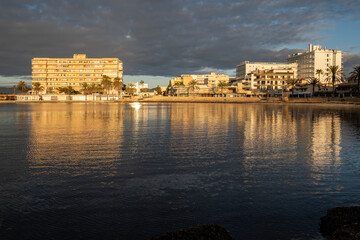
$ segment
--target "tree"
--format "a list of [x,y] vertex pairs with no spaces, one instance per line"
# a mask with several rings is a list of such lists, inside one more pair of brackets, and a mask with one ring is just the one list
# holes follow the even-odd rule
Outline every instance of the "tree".
[[92,94],[96,92],[96,88],[97,88],[95,84],[96,83],[92,83],[88,85],[87,88],[88,93],[91,93]]
[[330,66],[328,67],[328,71],[330,74],[332,79],[333,93],[333,98],[335,95],[335,84],[337,81],[341,81],[342,79],[342,73],[341,68],[337,65],[332,65],[334,66]]
[[56,89],[61,93],[65,93],[67,95],[72,95],[80,93],[71,87],[73,86],[70,86],[66,87],[60,87]]
[[196,90],[200,89],[197,85],[197,81],[195,80],[193,80],[189,82],[188,86],[187,90],[188,88],[188,93],[190,93],[190,91],[194,92]]
[[227,83],[224,81],[219,81],[218,85],[216,86],[221,89],[221,94],[223,97],[223,91],[226,86],[227,88]]
[[321,79],[321,75],[325,74],[323,73],[325,72],[321,69],[317,69],[316,72],[317,75],[318,73],[318,77],[319,91],[320,89]]
[[37,95],[40,91],[44,90],[44,87],[42,86],[41,85],[39,82],[37,82],[33,84],[33,90]]
[[111,78],[105,75],[101,76],[103,77],[103,81],[102,79],[101,84],[105,90],[108,90],[106,91],[108,95],[109,93],[109,91],[112,87],[112,83]]
[[351,72],[350,71],[351,76],[350,74],[350,79],[354,81],[357,81],[357,92],[359,97],[360,95],[360,65],[357,66],[353,68],[355,69]]
[[288,81],[287,79],[287,83],[291,88],[293,93],[293,91],[295,86],[298,85],[299,81],[298,79],[289,79]]
[[161,95],[162,93],[161,87],[159,85],[156,87],[156,91],[158,95]]
[[307,79],[308,84],[312,85],[313,87],[313,96],[315,93],[315,89],[314,91],[315,87],[315,84],[316,86],[319,82],[317,78],[312,78],[308,80]]
[[16,91],[17,85],[12,85],[14,92],[14,96],[16,93]]
[[144,83],[143,79],[142,81],[141,79],[140,84],[143,85]]
[[119,95],[120,93],[120,92],[122,89],[124,85],[122,81],[121,82],[120,78],[116,77],[115,79],[114,77],[113,85],[114,89],[118,92]]
[[101,84],[97,84],[95,85],[94,83],[94,91],[95,93],[99,93],[102,94],[104,90],[103,86]]
[[178,81],[173,85],[176,86],[177,90],[177,96],[179,96],[181,86],[184,86],[184,83],[182,81]]
[[84,92],[82,93],[86,95],[89,94],[90,90],[89,92],[90,85],[85,82],[86,83],[84,83],[80,86],[83,86],[81,88],[81,92]]
[[127,89],[126,88],[127,92],[129,92],[130,94],[134,94],[135,90],[135,84],[131,82],[129,82]]
[[28,86],[27,85],[24,81],[19,81],[17,85],[17,90],[21,91],[23,93],[29,90]]

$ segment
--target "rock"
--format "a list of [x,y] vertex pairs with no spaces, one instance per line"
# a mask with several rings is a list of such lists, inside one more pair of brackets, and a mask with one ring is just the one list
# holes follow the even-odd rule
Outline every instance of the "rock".
[[180,230],[171,232],[168,232],[164,235],[152,238],[150,239],[153,240],[209,240],[207,239],[216,240],[233,240],[233,239],[227,230],[219,225],[212,224],[210,225],[201,225],[196,227],[190,228],[184,230]]
[[329,239],[338,240],[349,240],[356,239],[360,240],[360,205],[355,207],[340,207],[329,209],[326,216],[322,217],[320,221],[320,231],[323,236]]

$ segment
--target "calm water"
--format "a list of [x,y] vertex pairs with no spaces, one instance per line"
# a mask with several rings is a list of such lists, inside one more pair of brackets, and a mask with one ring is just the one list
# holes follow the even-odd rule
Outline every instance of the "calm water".
[[360,205],[360,107],[301,106],[248,104],[91,104],[42,103],[38,104],[0,104],[0,239],[147,239],[170,230],[179,229],[206,223],[215,223],[226,227],[235,239],[321,239],[318,230],[319,218],[325,214],[328,208],[346,205]]

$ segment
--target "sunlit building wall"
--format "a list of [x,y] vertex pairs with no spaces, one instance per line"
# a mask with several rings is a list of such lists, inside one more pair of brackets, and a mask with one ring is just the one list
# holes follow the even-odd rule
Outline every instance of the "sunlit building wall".
[[178,77],[173,78],[170,82],[170,85],[173,86],[178,82],[182,82],[186,87],[192,80],[196,80],[198,85],[206,85],[209,87],[216,87],[219,83],[221,81],[227,83],[229,83],[229,76],[224,74],[217,74],[214,72],[209,73],[211,74],[199,75],[182,75]]
[[294,77],[297,78],[297,64],[295,63],[290,63],[260,62],[255,62],[245,61],[240,64],[236,66],[236,77],[238,81],[241,81],[245,79],[247,75],[248,75],[253,72],[258,71],[262,71],[276,69],[291,69],[294,73]]
[[262,91],[271,90],[278,90],[285,89],[288,85],[288,81],[295,78],[295,73],[293,69],[291,68],[287,68],[289,69],[280,69],[262,70],[258,70],[253,72],[247,76],[246,80],[250,81],[250,84],[248,86],[253,87],[249,90],[255,89],[264,90]]
[[288,56],[288,63],[297,63],[298,67],[298,79],[309,79],[314,77],[319,78],[319,74],[316,74],[316,70],[319,69],[323,70],[324,74],[320,75],[320,82],[324,83],[329,82],[329,78],[328,67],[331,66],[338,66],[342,69],[342,52],[338,50],[331,49],[327,49],[319,45],[315,45],[309,44],[306,52],[293,54]]
[[72,58],[32,58],[32,84],[40,83],[43,88],[42,93],[58,92],[56,88],[63,87],[67,87],[71,86],[74,90],[80,91],[83,83],[92,84],[100,84],[102,80],[103,75],[109,76],[111,79],[118,78],[123,79],[123,62],[117,58],[87,58],[86,54],[74,54]]

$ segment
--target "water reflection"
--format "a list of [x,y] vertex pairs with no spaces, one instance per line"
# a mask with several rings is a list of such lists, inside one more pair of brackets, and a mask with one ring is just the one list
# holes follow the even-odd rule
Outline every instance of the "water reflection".
[[33,174],[47,174],[56,173],[76,175],[90,173],[95,170],[100,170],[105,174],[110,175],[116,173],[113,171],[120,158],[123,140],[121,134],[124,130],[123,125],[124,106],[120,105],[112,106],[108,104],[56,104],[55,107],[51,104],[31,104],[32,123],[28,156],[29,160],[29,167]]
[[[74,236],[78,233],[98,234],[104,238],[146,239],[174,228],[181,228],[204,223],[219,223],[228,228],[236,239],[265,239],[269,238],[286,239],[310,239],[317,235],[318,220],[328,207],[357,202],[360,195],[352,190],[360,187],[356,180],[360,171],[359,154],[360,149],[359,110],[341,107],[330,109],[323,106],[302,106],[255,104],[159,104],[146,103],[126,104],[62,104],[27,104],[20,110],[4,114],[0,107],[0,121],[4,129],[1,133],[3,143],[0,148],[9,160],[0,162],[1,180],[0,197],[1,212],[5,227],[11,236],[17,236],[22,222],[18,219],[25,219],[26,234],[31,237],[34,232],[51,232],[54,226],[67,236]],[[70,218],[74,223],[65,229],[60,227]],[[26,153],[14,151],[20,141]],[[66,209],[66,217],[58,217]],[[14,178],[14,168],[20,169]],[[48,220],[52,220],[52,226],[47,225]]]
[[[129,104],[57,104],[56,106],[49,104],[33,104],[30,111],[32,116],[29,148],[28,155],[31,174],[47,174],[59,171],[63,174],[78,175],[90,174],[100,172],[110,176],[118,173],[119,165],[126,162],[134,172],[154,171],[151,167],[143,169],[137,165],[136,161],[147,161],[149,153],[160,156],[150,162],[159,164],[168,159],[175,168],[187,168],[215,166],[222,162],[231,163],[234,168],[241,169],[240,174],[246,176],[265,170],[270,174],[292,174],[284,171],[283,166],[289,166],[306,171],[311,179],[321,180],[319,172],[335,171],[341,162],[341,120],[339,114],[321,109],[285,105],[205,104],[148,104],[133,103]],[[136,159],[133,163],[128,159]]]
[[333,113],[326,114],[320,114],[315,120],[313,124],[312,133],[312,157],[314,166],[320,166],[328,164],[340,164],[341,159],[340,155],[341,151],[341,120],[339,116]]
[[133,102],[135,103],[130,103],[131,107],[135,109],[135,110],[139,110],[141,106],[142,105],[138,102]]

